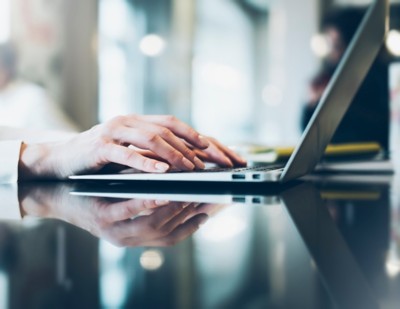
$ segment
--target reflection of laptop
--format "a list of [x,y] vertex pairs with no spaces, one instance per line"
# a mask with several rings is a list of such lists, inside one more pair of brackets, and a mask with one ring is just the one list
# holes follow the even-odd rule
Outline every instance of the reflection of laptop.
[[[279,192],[270,192],[270,195],[261,195],[254,201],[255,195],[242,195],[243,201],[248,206],[252,204],[262,206],[283,206],[286,210],[309,252],[318,275],[335,305],[339,308],[378,308],[377,300],[371,292],[371,288],[359,264],[334,221],[326,204],[322,199],[331,199],[325,196],[325,192],[333,192],[336,188],[335,184],[326,191],[320,191],[313,185],[309,183],[302,183],[298,185],[288,186]],[[78,198],[107,198],[108,206],[113,208],[113,198],[122,199],[168,200],[181,202],[208,203],[212,209],[218,209],[217,205],[237,203],[235,194],[209,194],[209,190],[201,194],[192,190],[192,195],[189,190],[181,194],[176,191],[172,194],[163,187],[154,189],[150,186],[138,188],[124,184],[110,186],[97,183],[78,184],[71,193]],[[339,186],[340,197],[336,193],[331,200],[341,201],[343,194],[347,194],[346,201],[365,201],[364,197],[358,194],[352,195],[352,189],[344,185],[343,190]],[[373,193],[378,195],[382,193],[373,186],[368,188],[363,185],[364,194]],[[242,208],[255,212],[256,208],[246,207]],[[253,219],[249,219],[252,226],[256,223]],[[221,225],[221,229],[230,228],[226,225]],[[363,204],[359,204],[361,208],[365,209]],[[207,225],[202,228],[207,230]],[[284,222],[283,217],[279,221]]]
[[[259,205],[276,205],[282,202],[282,196],[288,191],[292,192],[291,188],[296,187],[313,187],[315,192],[319,192],[318,194],[322,200],[340,201],[344,200],[353,202],[358,201],[379,201],[381,198],[382,187],[377,184],[372,184],[364,183],[362,179],[358,182],[353,182],[349,188],[347,181],[320,181],[316,183],[308,182],[306,186],[304,182],[292,182],[288,185],[272,186],[267,191],[263,187],[239,190],[231,188],[221,189],[220,185],[213,189],[211,187],[203,186],[199,189],[192,186],[179,186],[179,188],[168,186],[151,186],[145,185],[141,186],[137,185],[133,186],[124,182],[119,183],[97,182],[80,183],[73,188],[69,193],[75,196],[104,198],[109,199],[127,199],[150,200],[158,200],[176,202],[187,202],[213,204],[234,204]],[[383,187],[387,187],[386,183]]]
[[147,193],[125,192],[111,192],[106,190],[101,192],[95,191],[77,191],[71,191],[71,195],[77,196],[102,198],[113,199],[126,199],[149,200],[159,201],[182,202],[213,204],[227,204],[225,205],[234,204],[259,205],[274,205],[279,204],[280,201],[277,195],[269,196],[262,195],[218,194],[213,195],[189,193],[170,193],[172,194],[164,193]]
[[251,168],[210,170],[191,172],[174,172],[162,174],[156,174],[137,172],[126,172],[118,174],[108,174],[78,175],[69,177],[73,179],[122,180],[189,181],[257,182],[284,182],[294,179],[312,172],[323,155],[325,150],[370,68],[378,53],[388,30],[389,0],[375,0],[369,9],[330,82],[327,87],[319,104],[302,137],[301,141],[285,165],[277,167],[257,167]]
[[336,308],[379,308],[379,303],[373,292],[370,282],[368,282],[358,262],[353,254],[340,231],[337,227],[328,209],[322,200],[320,192],[312,185],[305,183],[283,192],[282,197],[289,214],[309,251],[321,280],[335,304]]
[[[258,205],[276,205],[282,202],[282,197],[286,191],[292,192],[291,187],[285,186],[266,193],[257,191],[243,193],[230,191],[218,191],[214,192],[200,191],[192,191],[185,189],[171,192],[169,189],[165,190],[155,190],[152,188],[145,190],[136,186],[125,186],[121,184],[110,185],[107,183],[103,185],[94,184],[90,185],[76,186],[70,193],[75,196],[104,198],[109,199],[122,199],[127,200],[131,199],[178,202],[186,202],[206,204],[235,204]],[[320,189],[318,193],[321,199],[335,201],[379,201],[381,197],[381,190],[376,187],[365,186],[363,182],[361,187],[348,186],[348,182],[344,188],[331,187]],[[307,183],[307,187],[315,187],[314,191],[318,191],[315,184]],[[294,184],[294,187],[306,187],[303,182],[303,185]]]

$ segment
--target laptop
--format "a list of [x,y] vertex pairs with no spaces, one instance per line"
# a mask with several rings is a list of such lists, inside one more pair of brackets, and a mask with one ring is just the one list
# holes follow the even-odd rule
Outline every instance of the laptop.
[[199,171],[181,172],[170,172],[162,174],[145,173],[134,170],[125,170],[117,174],[74,175],[69,179],[121,181],[129,180],[140,181],[189,181],[212,182],[286,182],[303,176],[313,171],[323,155],[336,130],[345,114],[380,50],[389,28],[389,0],[375,0],[370,6],[336,70],[302,136],[300,142],[295,149],[286,164],[277,166],[269,165],[243,168],[217,169],[213,168]]
[[[336,181],[329,179],[321,185],[321,182],[313,183],[312,181],[304,182],[290,182],[291,186],[278,186],[267,192],[261,189],[257,190],[241,192],[237,190],[214,190],[216,191],[192,189],[183,187],[174,190],[170,188],[149,186],[134,186],[128,185],[124,182],[119,184],[109,185],[109,183],[86,183],[75,186],[71,189],[70,194],[79,197],[84,197],[103,198],[109,200],[116,199],[131,200],[129,199],[178,202],[206,204],[244,204],[252,206],[266,205],[279,205],[282,201],[282,197],[288,195],[284,192],[293,192],[292,188],[302,188],[313,187],[314,191],[318,191],[320,198],[325,200],[340,201],[379,201],[381,198],[381,189],[382,183],[367,183],[362,180],[358,182],[353,182],[350,189],[347,181]],[[295,189],[296,193],[300,189]]]

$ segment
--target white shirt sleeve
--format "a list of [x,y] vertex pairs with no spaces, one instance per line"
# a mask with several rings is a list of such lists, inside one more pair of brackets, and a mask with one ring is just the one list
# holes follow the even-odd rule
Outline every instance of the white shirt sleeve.
[[22,141],[14,140],[12,141],[0,141],[0,220],[21,220],[21,215],[19,205],[17,184],[18,178],[18,165]]
[[19,205],[17,184],[0,184],[0,221],[5,220],[21,220],[22,217]]
[[11,141],[0,141],[0,184],[11,183],[16,183],[18,180],[18,165],[22,142],[17,140],[13,140]]

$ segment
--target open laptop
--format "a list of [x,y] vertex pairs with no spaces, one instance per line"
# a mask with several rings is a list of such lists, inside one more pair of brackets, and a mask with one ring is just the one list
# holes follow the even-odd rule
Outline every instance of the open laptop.
[[323,155],[335,132],[380,50],[387,33],[389,25],[389,0],[375,0],[366,13],[352,41],[346,51],[338,67],[326,89],[315,112],[303,134],[300,142],[287,162],[284,166],[261,166],[249,168],[227,169],[216,169],[188,172],[171,172],[163,174],[147,173],[129,170],[116,174],[75,175],[69,178],[74,179],[107,180],[123,180],[172,181],[197,181],[220,182],[285,182],[305,175],[313,171]]

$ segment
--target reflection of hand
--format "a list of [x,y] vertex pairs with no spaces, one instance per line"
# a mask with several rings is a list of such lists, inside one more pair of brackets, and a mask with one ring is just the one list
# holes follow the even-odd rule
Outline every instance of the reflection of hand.
[[128,200],[73,196],[69,194],[72,188],[67,185],[44,185],[42,186],[26,186],[21,188],[20,202],[23,213],[33,216],[58,219],[68,222],[88,231],[98,237],[103,238],[118,246],[165,246],[172,245],[186,238],[196,231],[203,222],[208,219],[207,211],[211,211],[211,206],[188,203],[132,199]]
[[[92,234],[105,239],[117,246],[169,246],[181,241],[195,232],[203,222],[207,221],[208,215],[201,213],[195,207],[199,204],[187,203],[168,203],[159,207],[157,201],[133,200],[127,200],[104,206],[104,201],[97,200],[96,204],[100,212],[87,228]],[[140,215],[140,212],[151,210],[149,213]]]
[[228,166],[245,164],[244,160],[214,139],[203,137],[189,126],[171,116],[132,116],[120,116],[80,134],[69,140],[55,143],[39,144],[24,144],[21,151],[20,166],[20,179],[33,178],[65,178],[71,175],[91,170],[96,171],[110,163],[114,163],[148,172],[162,173],[171,168],[186,170],[200,169],[204,168],[204,162],[199,158],[197,150],[206,155],[200,157],[216,163]]

